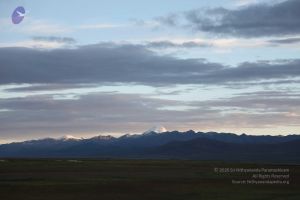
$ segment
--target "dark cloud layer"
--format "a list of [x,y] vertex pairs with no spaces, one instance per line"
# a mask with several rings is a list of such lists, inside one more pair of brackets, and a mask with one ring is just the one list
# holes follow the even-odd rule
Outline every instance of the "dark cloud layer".
[[14,83],[19,84],[23,83],[36,84],[82,84],[105,83],[135,83],[147,85],[191,84],[215,84],[238,83],[245,83],[248,81],[259,81],[275,79],[298,78],[300,75],[300,60],[289,60],[273,62],[264,61],[253,63],[243,63],[236,67],[231,67],[216,63],[212,63],[199,59],[181,59],[168,56],[160,56],[141,46],[127,45],[122,46],[108,43],[96,45],[84,46],[74,49],[59,49],[46,51],[33,49],[21,48],[0,48],[0,84],[10,84]]
[[[182,15],[181,16],[181,23],[178,23],[178,15],[170,15],[165,17],[157,18],[161,23],[170,26],[181,26],[193,28],[193,29],[210,33],[244,37],[258,37],[271,36],[292,35],[296,35],[300,33],[300,0],[288,0],[283,2],[275,4],[256,4],[245,7],[240,7],[239,9],[233,10],[223,8],[219,8],[204,10],[202,9],[189,11]],[[184,18],[184,22],[182,22]]]

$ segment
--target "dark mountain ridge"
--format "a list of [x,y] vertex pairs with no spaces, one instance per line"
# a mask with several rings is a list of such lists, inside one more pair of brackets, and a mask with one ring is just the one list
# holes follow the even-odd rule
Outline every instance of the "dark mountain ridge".
[[176,131],[160,133],[152,132],[140,135],[125,135],[118,138],[110,136],[101,136],[85,139],[80,139],[69,137],[65,137],[58,139],[50,138],[0,145],[0,157],[20,157],[24,158],[39,157],[45,158],[62,157],[122,158],[181,159],[218,160],[257,161],[276,162],[287,162],[300,163],[300,135],[276,136],[266,136],[238,135],[230,133],[202,132],[196,132],[192,131],[180,132]]

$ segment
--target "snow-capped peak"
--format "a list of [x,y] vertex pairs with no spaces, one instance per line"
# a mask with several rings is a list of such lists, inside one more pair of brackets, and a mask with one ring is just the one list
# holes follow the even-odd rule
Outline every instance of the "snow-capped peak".
[[71,135],[66,135],[58,139],[63,140],[80,140],[83,138],[78,138]]
[[167,129],[165,127],[161,126],[155,126],[151,128],[145,132],[143,133],[145,134],[154,133],[152,132],[158,133],[162,133],[167,132]]

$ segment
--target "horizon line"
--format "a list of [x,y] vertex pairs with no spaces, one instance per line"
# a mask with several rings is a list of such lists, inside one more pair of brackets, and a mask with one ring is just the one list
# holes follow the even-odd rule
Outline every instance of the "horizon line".
[[[77,137],[69,134],[58,137],[49,137],[51,136],[40,138],[33,139],[13,140],[8,142],[3,141],[2,143],[0,140],[0,145],[11,144],[16,143],[20,143],[30,141],[35,141],[49,139],[57,139],[55,140],[64,139],[69,139],[66,137],[69,137],[78,140],[85,140],[92,139],[92,138],[100,136],[107,137],[109,136],[115,138],[120,138],[127,135],[132,136],[138,135],[139,136],[145,135],[147,132],[148,131],[141,133],[128,133],[122,134],[118,136],[114,136],[113,134],[109,133],[108,132],[105,136],[104,134],[106,133],[101,133],[97,135],[86,137]],[[273,135],[267,134],[259,134],[257,135],[253,134],[241,133],[227,132],[207,131],[197,131],[190,129],[192,130],[182,131],[175,130],[171,131],[169,130],[161,133],[153,131],[147,133],[151,133],[161,134],[175,132],[184,133],[192,131],[195,133],[202,133],[209,134],[207,133],[226,134],[232,134],[238,136],[243,136],[241,135],[260,137],[266,136],[277,137],[284,137],[291,136],[300,135],[300,133],[280,134]]]

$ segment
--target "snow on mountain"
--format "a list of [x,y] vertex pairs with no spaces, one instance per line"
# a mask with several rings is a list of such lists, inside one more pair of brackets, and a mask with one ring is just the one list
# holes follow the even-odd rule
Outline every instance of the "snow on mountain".
[[154,133],[152,132],[158,133],[162,133],[167,132],[167,129],[165,127],[161,126],[155,126],[151,128],[145,132],[143,133],[145,134]]
[[72,140],[80,140],[83,138],[78,138],[71,135],[66,135],[57,139],[65,141]]

